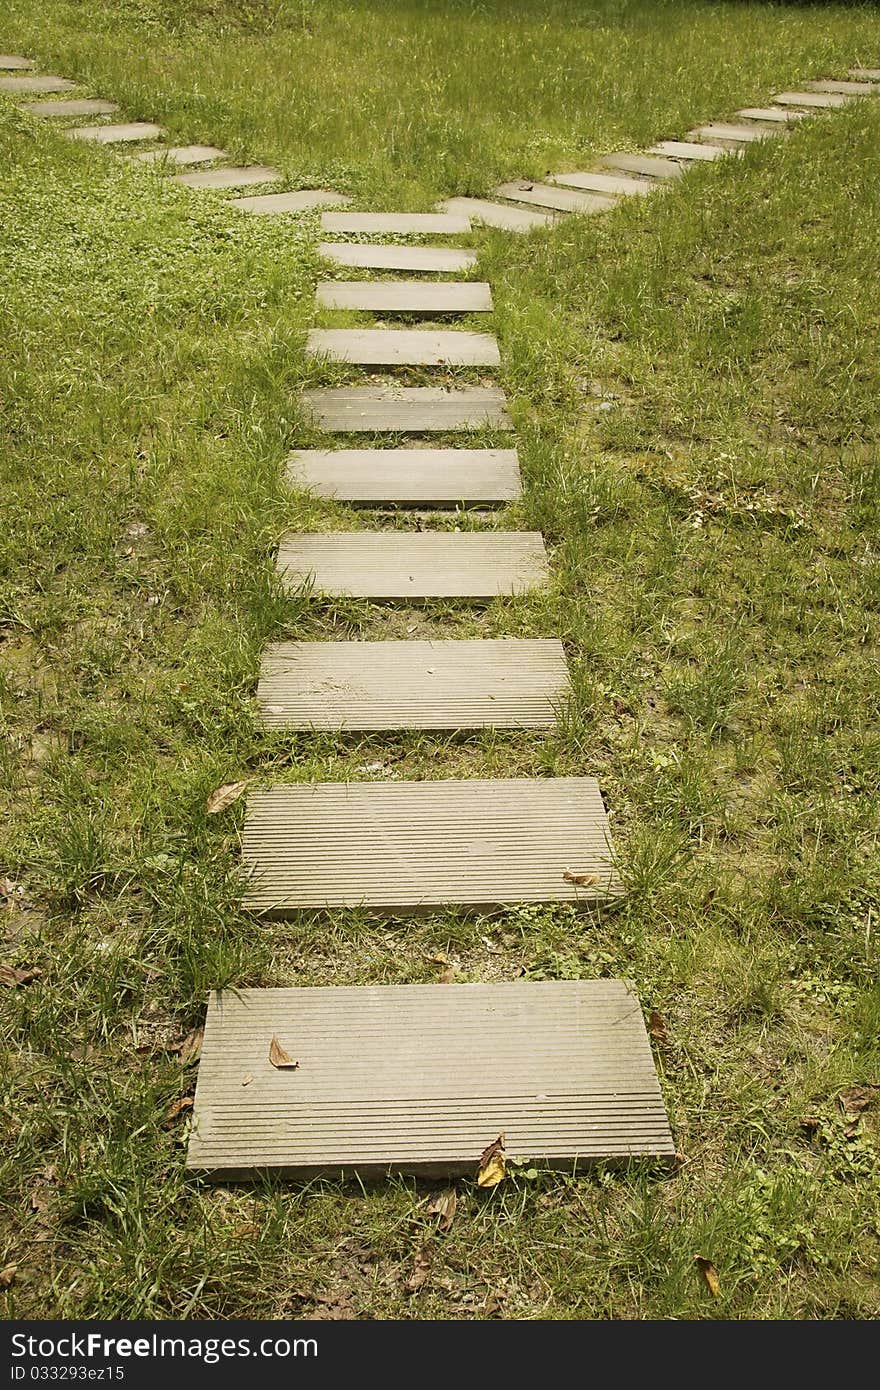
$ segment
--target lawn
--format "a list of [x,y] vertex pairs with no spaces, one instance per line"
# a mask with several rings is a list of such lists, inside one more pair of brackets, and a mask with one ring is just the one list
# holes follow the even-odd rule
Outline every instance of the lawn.
[[[3,989],[2,1267],[17,1266],[0,1304],[7,1318],[876,1318],[880,1202],[877,944],[880,808],[880,370],[880,103],[858,102],[737,158],[700,168],[665,193],[522,238],[476,233],[518,432],[527,495],[496,524],[541,529],[553,551],[550,591],[473,610],[436,604],[413,612],[279,595],[271,548],[284,531],[416,524],[412,515],[368,516],[286,492],[281,465],[290,446],[315,442],[297,405],[300,386],[340,376],[305,362],[302,340],[313,319],[317,219],[247,219],[109,153],[60,140],[0,98],[0,310],[3,319],[0,570],[0,961],[30,977]],[[872,6],[507,2],[422,4],[201,0],[178,22],[172,0],[13,0],[0,42],[122,104],[126,117],[162,120],[172,132],[352,193],[363,208],[409,207],[682,133],[812,76],[843,76],[854,61],[880,65],[880,25]],[[405,1181],[214,1188],[188,1179],[181,1166],[195,1063],[175,1049],[200,1022],[212,986],[434,981],[444,955],[456,981],[628,976],[654,1019],[653,1045],[680,1157],[674,1171],[598,1169],[575,1177],[517,1173],[490,1194],[461,1182],[454,1225],[441,1235],[425,1204],[437,1188]],[[485,918],[370,919],[353,912],[266,925],[242,912],[236,859],[243,804],[206,816],[213,788],[249,776],[289,780],[583,774],[600,778],[629,893],[613,913],[522,907]],[[549,735],[265,736],[254,727],[253,694],[261,649],[269,639],[433,634],[561,636],[575,676],[576,701]],[[420,524],[486,526],[484,517],[452,516]],[[717,1296],[698,1272],[698,1255],[718,1269]]]

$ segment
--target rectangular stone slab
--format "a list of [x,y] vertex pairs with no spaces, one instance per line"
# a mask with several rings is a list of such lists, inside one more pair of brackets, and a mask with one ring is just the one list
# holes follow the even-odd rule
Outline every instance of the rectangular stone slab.
[[880,68],[868,68],[856,67],[849,70],[849,76],[856,80],[864,80],[874,82],[880,82]]
[[821,80],[817,81],[809,81],[804,85],[809,91],[858,95],[878,95],[877,88],[871,81],[854,81]]
[[179,174],[172,176],[174,181],[188,187],[214,189],[234,188],[257,184],[263,184],[281,181],[284,175],[271,167],[254,165],[241,167],[222,167]]
[[742,120],[769,122],[777,124],[792,124],[807,117],[809,113],[791,109],[776,107],[769,107],[765,108],[748,108],[742,109],[736,113]]
[[421,272],[456,273],[468,270],[476,264],[477,255],[474,251],[454,248],[344,243],[322,243],[317,250],[323,258],[336,264],[362,268]]
[[840,108],[853,98],[838,94],[810,92],[805,92],[785,92],[774,95],[772,100],[779,105],[824,108]]
[[451,390],[434,387],[403,388],[389,387],[344,387],[303,392],[303,401],[320,428],[336,432],[390,432],[419,433],[473,430],[486,426],[504,430],[514,428],[506,407],[506,397],[501,389],[476,387]]
[[163,127],[147,122],[137,122],[133,123],[100,125],[65,129],[63,133],[70,139],[95,142],[101,144],[123,143],[159,139],[165,132]]
[[34,68],[34,61],[28,58],[17,55],[8,55],[4,54],[0,56],[0,71],[23,70],[28,70]]
[[656,155],[679,161],[709,161],[722,157],[725,152],[719,148],[688,141],[670,141],[660,141],[648,150],[648,155]]
[[306,489],[319,496],[364,505],[454,506],[460,502],[472,505],[493,505],[514,500],[522,493],[517,451],[512,449],[353,449],[297,451],[289,456],[286,475],[293,486]]
[[696,139],[720,145],[743,145],[783,134],[780,128],[769,128],[758,125],[719,123],[711,123],[688,132],[688,138]]
[[402,365],[442,366],[447,365],[496,366],[500,364],[500,356],[497,342],[493,335],[457,330],[399,329],[377,328],[373,329],[312,329],[308,335],[306,349],[307,355],[328,357],[333,360],[369,366]]
[[584,193],[544,184],[521,180],[502,184],[493,190],[496,195],[517,202],[529,203],[565,212],[583,214],[601,212],[614,206],[616,200],[604,195]]
[[268,646],[263,656],[257,696],[261,721],[266,728],[353,730],[517,728],[540,728],[555,725],[558,709],[569,693],[567,666],[561,643],[554,640],[503,640],[480,640],[283,643]]
[[175,146],[142,152],[135,155],[134,158],[145,163],[154,163],[164,160],[183,167],[207,162],[228,157],[224,150],[207,145],[193,144],[182,146]]
[[421,314],[482,313],[492,311],[492,298],[489,284],[485,282],[430,282],[385,280],[381,281],[323,281],[316,288],[316,304],[322,308],[389,313],[399,312]]
[[618,176],[591,171],[577,171],[552,176],[550,182],[557,185],[603,193],[615,196],[639,195],[644,196],[656,191],[656,186],[643,179]]
[[309,583],[316,594],[353,597],[399,602],[418,602],[431,598],[462,598],[485,603],[498,596],[523,593],[546,584],[549,564],[540,532],[454,532],[356,531],[333,533],[288,535],[280,541],[276,570],[289,592]]
[[53,75],[36,76],[0,77],[0,91],[12,94],[40,94],[73,90],[78,86],[76,82]]
[[276,215],[288,213],[297,213],[330,205],[347,204],[350,200],[347,196],[331,190],[319,189],[308,189],[270,194],[236,198],[232,200],[233,206],[250,213],[266,215]]
[[602,157],[601,162],[605,166],[652,178],[681,178],[683,171],[681,163],[675,160],[652,155],[621,152]]
[[44,118],[63,117],[78,117],[90,115],[106,115],[115,113],[119,109],[117,103],[99,99],[83,98],[85,99],[66,99],[29,102],[26,109],[29,114]]
[[[398,1173],[426,1177],[476,1177],[482,1152],[503,1133],[507,1155],[531,1166],[569,1171],[597,1162],[646,1158],[669,1163],[676,1153],[639,1001],[629,981],[605,979],[475,984],[388,985],[228,990],[209,997],[186,1165],[192,1171],[223,1182],[273,1176],[298,1179],[347,1176],[375,1179]],[[297,1069],[275,1069],[267,1058],[273,1036],[298,1063]]]
[[445,211],[469,216],[473,221],[505,230],[520,233],[530,231],[537,227],[550,225],[558,219],[554,212],[535,209],[514,208],[507,205],[486,200],[463,197],[457,197],[445,201],[437,206]]
[[[297,784],[249,792],[242,844],[243,867],[250,877],[244,902],[249,909],[275,918],[304,910],[349,907],[401,912],[448,905],[484,908],[524,902],[596,902],[622,893],[613,859],[608,822],[597,782],[591,777]],[[586,886],[571,884],[565,873],[588,879]]]
[[445,213],[418,214],[412,213],[385,213],[354,212],[350,213],[326,213],[322,215],[321,224],[323,230],[330,232],[388,234],[455,234],[468,232],[471,228],[470,219],[464,216]]

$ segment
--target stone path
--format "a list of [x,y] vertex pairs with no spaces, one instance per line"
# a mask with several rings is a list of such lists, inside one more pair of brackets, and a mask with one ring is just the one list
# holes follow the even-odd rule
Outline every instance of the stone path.
[[360,505],[411,507],[455,507],[458,503],[485,506],[508,503],[522,495],[518,455],[515,449],[422,448],[301,450],[291,454],[287,464],[287,477],[293,487],[311,491],[314,495]]

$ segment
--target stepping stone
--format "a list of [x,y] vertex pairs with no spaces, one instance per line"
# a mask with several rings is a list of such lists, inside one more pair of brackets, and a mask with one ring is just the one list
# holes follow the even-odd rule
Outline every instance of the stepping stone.
[[407,365],[438,366],[500,366],[500,356],[497,342],[493,335],[457,330],[377,329],[312,329],[308,335],[306,349],[308,355],[326,357],[332,360],[370,366]]
[[287,460],[287,477],[292,486],[325,498],[359,504],[420,506],[491,505],[515,500],[522,494],[517,450],[493,449],[401,449],[353,449],[296,451]]
[[[568,1172],[595,1162],[646,1157],[669,1164],[676,1153],[640,1005],[629,981],[604,979],[455,985],[435,984],[225,990],[209,999],[186,1162],[189,1170],[217,1181],[263,1181],[267,1175],[295,1179],[359,1175],[364,1181],[396,1174],[437,1178],[476,1177],[484,1150],[501,1134],[508,1154],[529,1165]],[[292,1052],[297,1069],[273,1067],[268,1054],[273,1036]]]
[[504,393],[500,388],[471,387],[452,390],[435,387],[402,388],[395,386],[333,388],[303,392],[303,400],[321,429],[338,432],[392,432],[415,433],[474,430],[485,426],[505,430],[513,429]]
[[838,94],[805,91],[803,92],[784,92],[775,95],[772,99],[775,103],[785,106],[796,106],[822,108],[840,108],[853,98]]
[[584,214],[606,211],[615,205],[615,199],[597,194],[589,194],[538,183],[523,181],[505,183],[492,191],[497,195],[518,202],[530,203],[566,212]]
[[329,205],[347,204],[350,200],[347,196],[331,190],[310,189],[236,198],[232,200],[232,205],[246,212],[266,215],[296,213]]
[[436,314],[492,312],[491,286],[484,282],[445,282],[387,281],[322,282],[317,286],[316,304],[324,308],[392,313],[396,312]]
[[698,139],[721,146],[728,145],[742,145],[763,140],[784,133],[778,128],[771,129],[755,125],[716,123],[696,128],[688,133],[688,137]]
[[735,113],[742,119],[752,121],[792,124],[799,120],[807,118],[809,113],[795,110],[770,107],[772,108],[746,108]]
[[602,157],[601,162],[605,166],[652,178],[674,178],[681,177],[683,170],[680,162],[672,159],[649,155],[621,152]]
[[34,61],[28,58],[16,55],[0,55],[0,70],[28,70],[34,68]]
[[28,114],[44,118],[61,117],[77,117],[91,115],[106,115],[115,113],[119,109],[116,103],[99,99],[65,99],[29,102],[26,108]]
[[136,122],[132,123],[99,125],[65,129],[62,134],[71,139],[90,141],[102,144],[111,144],[160,139],[165,132],[163,127],[147,122]]
[[6,92],[12,94],[40,94],[74,90],[78,84],[73,81],[52,75],[41,76],[0,77],[0,92]]
[[551,177],[550,182],[556,185],[607,193],[614,196],[640,195],[644,196],[656,191],[656,187],[642,179],[610,175],[589,171],[560,174]]
[[188,187],[214,189],[234,188],[257,184],[263,184],[281,181],[284,176],[278,171],[266,166],[255,165],[242,167],[224,167],[172,175],[174,181]]
[[465,598],[483,603],[498,596],[522,593],[544,585],[548,577],[547,557],[542,536],[536,532],[403,532],[356,531],[319,534],[291,534],[281,540],[276,568],[289,591],[310,582],[316,594],[408,602],[432,598]]
[[648,149],[648,155],[658,155],[677,161],[710,161],[723,156],[726,152],[720,148],[687,141],[661,141]]
[[539,728],[554,726],[558,709],[569,693],[567,666],[561,643],[555,640],[485,640],[281,643],[268,647],[263,657],[257,699],[264,728],[351,730]]
[[880,82],[880,68],[875,68],[871,69],[867,68],[856,67],[849,70],[849,76],[856,80],[862,80],[874,82]]
[[[303,910],[362,907],[403,913],[447,904],[483,908],[523,902],[593,902],[620,895],[622,889],[613,860],[608,822],[597,782],[591,777],[296,784],[249,792],[242,842],[243,867],[250,877],[244,900],[247,909],[278,918]],[[579,887],[564,878],[566,873],[588,880],[588,886]]]
[[322,214],[321,225],[324,231],[349,233],[402,234],[456,234],[471,231],[471,223],[468,217],[443,213],[420,214],[408,213],[371,213],[367,212],[331,213]]
[[847,81],[822,80],[806,82],[805,86],[809,91],[831,93],[858,95],[864,94],[877,95],[877,87],[870,81]]
[[421,246],[377,245],[350,243],[322,243],[318,249],[322,257],[337,264],[360,268],[447,273],[466,271],[476,264],[477,255],[474,251],[449,248],[437,248]]
[[218,148],[206,145],[194,144],[182,146],[169,147],[141,152],[132,157],[144,163],[155,163],[166,160],[170,163],[181,166],[196,165],[214,160],[228,157],[226,152]]
[[455,197],[437,205],[446,212],[464,215],[479,223],[514,232],[528,232],[537,227],[550,225],[557,220],[556,214],[549,211],[545,212],[534,209],[513,208],[509,206],[485,200],[463,197]]

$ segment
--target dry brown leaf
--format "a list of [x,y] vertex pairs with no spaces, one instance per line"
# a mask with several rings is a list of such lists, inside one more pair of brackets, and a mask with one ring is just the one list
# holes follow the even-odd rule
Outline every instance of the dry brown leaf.
[[840,1094],[838,1100],[844,1113],[853,1114],[859,1114],[871,1105],[880,1090],[880,1086],[872,1084],[850,1086]]
[[485,1188],[492,1188],[498,1185],[506,1176],[505,1136],[502,1132],[484,1151],[480,1158],[477,1179],[478,1186]]
[[454,1189],[447,1189],[436,1196],[430,1201],[427,1207],[428,1214],[438,1217],[437,1229],[444,1233],[452,1227],[457,1208],[457,1195]]
[[296,1069],[299,1065],[298,1061],[294,1060],[282,1045],[276,1035],[273,1035],[270,1043],[268,1056],[271,1064],[277,1069]]
[[598,874],[585,872],[577,872],[567,869],[563,873],[563,881],[578,886],[593,886],[599,884],[600,878]]
[[220,813],[240,798],[249,784],[250,778],[224,785],[218,788],[208,797],[206,805],[206,813],[211,815]]
[[18,1268],[17,1264],[12,1263],[0,1270],[0,1289],[7,1289],[12,1285],[15,1280]]
[[0,897],[8,898],[12,898],[18,889],[18,884],[6,875],[0,878]]
[[412,1271],[405,1285],[406,1292],[415,1293],[424,1285],[430,1274],[433,1257],[433,1253],[428,1243],[423,1243],[416,1249]]
[[450,963],[447,955],[443,952],[438,952],[429,958],[431,963],[441,965],[447,965]]
[[664,1044],[669,1042],[665,1019],[658,1011],[651,1011],[649,1015],[648,1029],[650,1036],[659,1042]]
[[717,1298],[720,1292],[720,1282],[717,1270],[713,1262],[706,1257],[696,1255],[695,1262],[702,1277],[711,1295]]
[[43,972],[39,969],[24,969],[6,964],[0,964],[0,985],[10,988],[15,988],[28,983],[41,977]]
[[183,1113],[193,1107],[194,1102],[192,1097],[188,1096],[184,1096],[179,1098],[173,1102],[166,1113],[163,1123],[165,1126],[169,1126]]
[[201,1027],[197,1027],[190,1032],[182,1042],[174,1046],[171,1050],[178,1053],[181,1065],[186,1066],[200,1056],[205,1030]]
[[451,983],[459,972],[459,967],[453,964],[443,970],[438,977],[438,983]]

